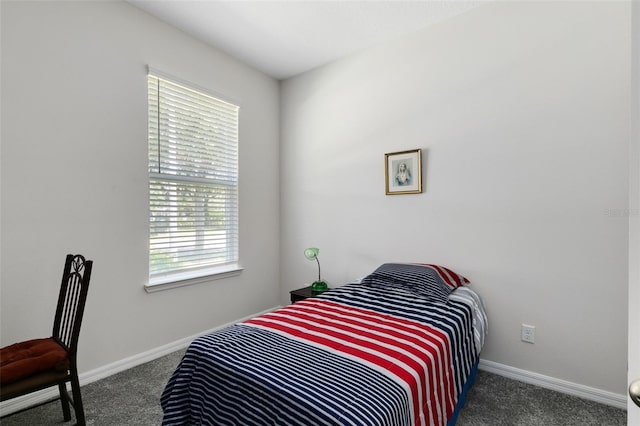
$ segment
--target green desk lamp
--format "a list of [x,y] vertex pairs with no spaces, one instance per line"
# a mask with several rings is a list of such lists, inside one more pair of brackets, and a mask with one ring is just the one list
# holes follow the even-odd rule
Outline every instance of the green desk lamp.
[[313,248],[308,248],[304,250],[304,256],[309,260],[313,260],[315,259],[318,265],[318,280],[312,284],[312,292],[316,292],[319,293],[328,290],[328,286],[327,283],[321,280],[320,269],[320,264],[318,259],[319,249],[311,247]]

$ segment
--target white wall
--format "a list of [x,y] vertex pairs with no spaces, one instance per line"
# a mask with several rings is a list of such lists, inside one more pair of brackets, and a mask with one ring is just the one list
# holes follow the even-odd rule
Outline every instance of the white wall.
[[[55,2],[2,2],[2,40],[1,265],[1,345],[50,334],[65,253],[80,252],[95,262],[80,342],[79,359],[81,373],[112,363],[277,305],[279,287],[278,82],[193,39],[124,2]],[[240,258],[245,271],[237,277],[151,294],[142,290],[148,275],[147,133],[146,68],[147,64],[236,100],[241,104],[240,123]]]
[[[334,286],[367,274],[386,261],[413,261],[446,264],[468,277],[487,303],[490,319],[490,333],[482,356],[486,360],[619,394],[625,394],[627,343],[627,236],[630,63],[630,5],[624,2],[494,2],[417,33],[365,51],[282,83],[281,131],[282,267],[283,286],[289,290],[312,280],[315,266],[302,257],[304,247],[318,245],[325,279]],[[384,196],[384,153],[422,147],[424,193],[419,195]],[[521,322],[537,326],[535,345],[519,342]]]

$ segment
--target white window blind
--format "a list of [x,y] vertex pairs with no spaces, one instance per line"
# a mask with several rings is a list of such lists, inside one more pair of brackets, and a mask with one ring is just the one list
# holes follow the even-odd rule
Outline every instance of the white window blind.
[[212,268],[236,264],[238,259],[238,135],[239,107],[201,92],[149,73],[148,78],[148,109],[150,240],[150,283],[172,281],[172,277],[194,277],[208,275]]

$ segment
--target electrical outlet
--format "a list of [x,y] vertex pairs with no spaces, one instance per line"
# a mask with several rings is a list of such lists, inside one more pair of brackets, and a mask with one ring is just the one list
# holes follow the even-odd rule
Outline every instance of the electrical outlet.
[[535,343],[535,326],[524,324],[522,324],[521,329],[521,340],[528,343]]

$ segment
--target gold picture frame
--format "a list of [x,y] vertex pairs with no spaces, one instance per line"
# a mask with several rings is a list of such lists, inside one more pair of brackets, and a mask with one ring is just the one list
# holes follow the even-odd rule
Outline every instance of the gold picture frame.
[[386,195],[415,194],[422,192],[422,160],[421,149],[410,150],[390,153],[385,153],[385,189]]

